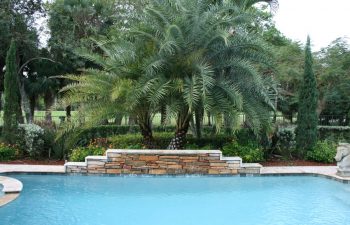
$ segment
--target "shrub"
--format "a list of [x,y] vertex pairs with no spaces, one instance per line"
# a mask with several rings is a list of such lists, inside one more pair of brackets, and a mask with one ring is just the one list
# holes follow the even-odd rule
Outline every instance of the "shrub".
[[[123,135],[119,135],[109,138],[110,144],[112,148],[129,149],[141,149],[145,148],[143,145],[142,140],[142,136],[139,134],[127,134]],[[153,136],[155,140],[157,146],[162,149],[166,148],[170,141],[173,136],[173,133],[167,133],[163,132],[165,133],[154,133]]]
[[185,149],[192,150],[214,150],[215,148],[210,144],[209,144],[202,146],[198,146],[197,144],[193,143],[191,144],[187,144],[185,145]]
[[88,147],[80,147],[73,149],[69,157],[70,161],[80,162],[84,162],[86,157],[90,155],[104,155],[105,151],[105,148],[102,147],[89,145]]
[[0,161],[4,161],[11,160],[15,159],[16,157],[19,153],[19,151],[17,147],[13,145],[2,143],[0,143]]
[[237,156],[242,158],[243,162],[257,162],[264,161],[264,154],[262,150],[254,146],[248,146],[250,145],[245,146],[241,145],[236,142],[232,142],[224,145],[222,151],[224,156]]
[[334,158],[336,154],[336,145],[329,141],[325,140],[323,141],[319,141],[313,149],[313,150],[307,152],[307,156],[306,154],[307,159],[319,162],[328,163],[332,163],[336,160]]
[[350,127],[348,126],[319,126],[318,129],[319,140],[330,140],[334,142],[350,142]]
[[[105,138],[118,135],[123,135],[136,134],[140,133],[139,125],[101,125],[82,130],[75,131],[75,133],[80,133],[72,138],[74,138],[73,142],[74,142],[75,146],[87,146],[92,139],[101,138]],[[163,133],[169,133],[173,134],[175,130],[175,126],[154,126],[152,131],[156,134]],[[216,131],[213,127],[203,126],[203,134],[211,134]]]
[[[186,149],[221,149],[225,143],[232,141],[233,138],[230,136],[221,135],[211,136],[205,136],[199,139],[193,137],[189,135],[187,135]],[[109,138],[109,141],[112,148],[129,149],[139,147],[142,149],[144,147],[142,143],[142,136],[139,134],[128,134],[124,135],[119,135]],[[162,133],[154,133],[154,138],[157,146],[161,149],[166,149],[170,141],[174,137],[174,133],[164,132]]]
[[259,145],[259,140],[256,135],[255,135],[251,129],[248,129],[244,128],[235,132],[235,135],[236,139],[235,139],[239,145],[245,145],[254,146],[258,147]]
[[39,157],[43,156],[44,152],[44,128],[43,130],[40,126],[33,124],[20,124],[19,127],[19,133],[20,139],[18,142],[19,147],[24,153],[28,153],[30,157],[36,158]]
[[293,153],[295,150],[296,144],[295,137],[295,133],[293,128],[280,128],[277,133],[277,139],[276,148],[279,150],[283,157],[287,158],[291,158]]

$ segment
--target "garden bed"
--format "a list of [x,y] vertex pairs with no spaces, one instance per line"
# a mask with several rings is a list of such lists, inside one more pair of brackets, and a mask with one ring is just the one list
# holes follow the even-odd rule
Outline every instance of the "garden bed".
[[268,160],[268,161],[260,163],[261,164],[265,167],[285,166],[336,166],[336,163],[323,163],[311,161],[303,160]]

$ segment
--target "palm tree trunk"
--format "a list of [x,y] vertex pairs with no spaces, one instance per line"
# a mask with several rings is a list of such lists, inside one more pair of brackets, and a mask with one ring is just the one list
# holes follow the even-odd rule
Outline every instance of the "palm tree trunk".
[[68,105],[65,110],[66,110],[66,115],[67,121],[70,121],[71,119],[71,105]]
[[135,116],[131,115],[129,115],[128,124],[129,125],[135,125],[136,120]]
[[31,97],[30,95],[29,102],[29,106],[30,108],[29,113],[29,121],[31,124],[34,120],[35,112],[36,99],[36,96],[32,95]]
[[202,135],[201,130],[203,122],[204,110],[205,109],[199,109],[195,111],[195,126],[196,136],[197,138],[201,138]]
[[146,124],[141,123],[139,124],[141,132],[143,139],[143,144],[146,149],[154,149],[158,147],[156,146],[151,127]]
[[167,125],[165,124],[166,122],[166,106],[164,105],[162,105],[160,110],[161,116],[161,125],[163,126]]
[[119,113],[118,112],[115,116],[115,117],[114,121],[115,125],[121,125],[123,117],[123,115]]
[[208,127],[209,126],[213,125],[211,123],[211,116],[210,112],[207,112],[208,123]]
[[153,149],[157,148],[157,146],[153,137],[152,127],[152,123],[151,116],[148,110],[142,110],[144,111],[140,111],[140,112],[136,117],[143,139],[143,144],[145,148],[149,149]]
[[177,123],[176,127],[175,136],[170,142],[168,146],[168,149],[174,150],[179,149],[184,149],[186,141],[186,135],[188,131],[190,123],[191,118],[191,114],[189,112],[187,108],[180,113],[178,114]]
[[51,108],[53,104],[54,99],[53,96],[52,92],[50,91],[46,91],[48,92],[45,92],[44,96],[45,112],[45,120],[48,124],[52,124],[52,115]]

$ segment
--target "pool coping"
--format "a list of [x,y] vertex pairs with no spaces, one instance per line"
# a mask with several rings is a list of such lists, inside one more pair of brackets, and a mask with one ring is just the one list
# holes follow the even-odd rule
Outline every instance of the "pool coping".
[[11,202],[17,198],[20,194],[23,188],[23,184],[16,179],[5,176],[7,175],[17,173],[33,173],[38,174],[42,173],[59,174],[64,174],[65,170],[64,166],[50,165],[33,165],[13,164],[0,164],[0,182],[3,186],[2,192],[6,193],[0,197],[0,207],[1,207]]
[[317,176],[327,178],[338,181],[339,182],[345,183],[349,183],[350,185],[350,177],[342,177],[337,175],[337,166],[287,166],[285,167],[262,167],[261,170],[260,175],[265,176],[278,176],[299,175],[304,175]]
[[5,176],[0,176],[0,184],[3,186],[1,191],[5,194],[2,196],[0,196],[0,207],[16,199],[19,195],[23,188],[23,186],[22,182],[14,178],[9,177]]

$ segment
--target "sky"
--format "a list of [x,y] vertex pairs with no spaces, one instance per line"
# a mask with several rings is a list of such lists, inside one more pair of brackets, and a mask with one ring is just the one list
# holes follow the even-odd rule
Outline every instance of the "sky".
[[278,0],[279,4],[279,8],[274,16],[274,20],[278,29],[287,37],[293,40],[305,43],[308,35],[310,35],[313,51],[318,51],[323,47],[327,47],[332,41],[339,37],[350,37],[350,0]]
[[[287,37],[291,39],[302,43],[306,42],[307,35],[310,35],[313,51],[319,51],[322,47],[326,47],[334,40],[339,37],[346,37],[350,38],[350,0],[278,0],[279,4],[279,7],[273,18],[276,24],[276,27]],[[49,35],[43,33],[48,32],[45,21],[41,19],[37,22],[41,25],[44,25],[44,32],[41,33],[41,45],[46,46]],[[347,40],[350,44],[350,39]]]

